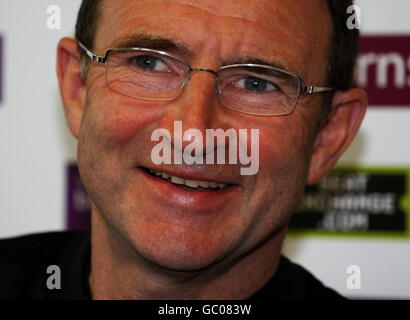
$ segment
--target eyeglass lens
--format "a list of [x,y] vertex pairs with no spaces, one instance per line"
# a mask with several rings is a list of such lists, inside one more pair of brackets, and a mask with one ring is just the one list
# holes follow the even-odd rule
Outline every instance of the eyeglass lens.
[[[189,74],[190,66],[175,58],[156,52],[137,50],[115,50],[110,52],[107,60],[106,77],[108,87],[115,91],[132,97],[153,100],[173,100],[178,96]],[[272,114],[285,114],[291,112],[299,95],[299,78],[293,75],[267,67],[245,66],[231,66],[220,69],[217,73],[217,84],[221,94],[222,103],[229,108],[246,113],[266,115]]]

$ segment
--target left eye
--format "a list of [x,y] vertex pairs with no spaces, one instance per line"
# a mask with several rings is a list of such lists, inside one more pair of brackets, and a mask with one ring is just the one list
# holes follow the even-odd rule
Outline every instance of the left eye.
[[244,89],[252,91],[263,92],[276,90],[278,89],[275,85],[268,81],[259,78],[253,77],[248,77],[240,79],[237,83],[237,86]]
[[160,58],[153,56],[149,55],[145,55],[143,56],[139,56],[132,59],[133,63],[139,67],[150,70],[157,71],[166,71],[167,69],[167,65]]

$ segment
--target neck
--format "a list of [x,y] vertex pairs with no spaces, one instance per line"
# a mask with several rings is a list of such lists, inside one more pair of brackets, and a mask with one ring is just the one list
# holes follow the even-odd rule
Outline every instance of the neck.
[[187,299],[206,299],[210,300],[217,299],[245,299],[250,297],[265,285],[275,273],[279,264],[280,254],[286,228],[285,226],[268,240],[249,252],[237,258],[216,263],[204,269],[191,272],[168,270],[153,264],[139,255],[126,239],[109,227],[93,205],[91,241],[92,248],[91,253],[91,270],[89,281],[93,299],[125,299],[146,300],[170,299],[174,300]]

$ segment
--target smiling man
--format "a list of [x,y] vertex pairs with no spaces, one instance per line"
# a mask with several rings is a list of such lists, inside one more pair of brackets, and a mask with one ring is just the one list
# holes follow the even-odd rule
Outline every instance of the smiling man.
[[[78,164],[82,180],[92,201],[92,233],[59,233],[3,241],[0,248],[17,248],[28,251],[28,241],[40,250],[42,243],[54,243],[41,260],[30,261],[39,270],[48,263],[60,266],[63,281],[61,290],[49,291],[40,280],[10,285],[18,297],[120,299],[332,299],[341,298],[336,292],[324,286],[309,273],[280,254],[289,218],[299,203],[305,184],[314,184],[330,170],[356,134],[366,110],[366,94],[360,90],[350,88],[357,47],[358,30],[348,30],[345,25],[347,1],[297,1],[263,0],[256,1],[170,0],[133,1],[83,0],[76,27],[76,40],[63,38],[58,45],[57,73],[68,126],[78,141]],[[241,145],[234,139],[212,140],[213,147],[205,148],[210,141],[199,141],[190,134],[181,139],[183,133],[193,129],[201,137],[207,137],[207,130],[221,129],[225,132],[248,133],[242,141],[249,156],[256,145],[258,156],[258,171],[253,174],[241,174],[242,163],[216,163],[217,148],[237,154],[232,144]],[[153,161],[151,153],[160,140],[172,148],[172,163]],[[216,160],[191,163],[175,161],[177,152],[184,154],[191,143],[195,144],[195,158]],[[152,134],[159,129],[169,133],[156,140]],[[175,132],[175,124],[180,125],[180,135]]]

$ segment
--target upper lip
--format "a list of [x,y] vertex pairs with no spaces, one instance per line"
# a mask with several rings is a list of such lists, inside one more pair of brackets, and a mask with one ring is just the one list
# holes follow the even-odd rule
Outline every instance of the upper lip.
[[235,179],[228,178],[221,174],[216,174],[215,172],[211,173],[206,170],[198,169],[202,171],[193,171],[191,165],[188,170],[183,166],[179,167],[175,166],[172,167],[172,171],[170,168],[154,167],[148,167],[142,166],[142,168],[168,174],[168,175],[175,176],[188,180],[193,180],[210,182],[214,182],[222,184],[234,185],[239,183],[232,181]]

